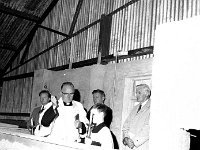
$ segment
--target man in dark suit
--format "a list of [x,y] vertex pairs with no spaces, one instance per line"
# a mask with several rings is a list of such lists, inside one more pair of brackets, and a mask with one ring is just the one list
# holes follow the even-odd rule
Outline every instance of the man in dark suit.
[[[97,104],[104,104],[106,96],[105,95],[104,91],[100,90],[101,89],[96,89],[95,91],[94,89],[92,93],[93,97],[93,101],[94,105],[91,107],[87,113],[87,117],[89,121],[90,119],[90,112],[93,106]],[[109,129],[110,127],[110,125],[112,121],[113,115],[112,110],[109,106],[108,108],[108,113],[104,119],[105,122],[104,122]]]
[[[94,105],[98,103],[104,104],[105,99],[105,95],[104,91],[103,91],[99,89],[95,90],[94,89],[92,93],[93,97],[93,101]],[[88,121],[90,118],[90,112],[92,108],[92,106],[87,113],[87,115]]]
[[40,115],[44,115],[44,111],[45,111],[51,107],[52,105],[52,103],[50,103],[51,99],[51,93],[50,95],[49,91],[45,90],[42,90],[39,94],[41,104],[43,105],[40,106],[35,108],[31,114],[31,115],[27,123],[27,126],[28,130],[32,133],[30,134],[34,134],[35,132],[36,127],[41,123],[38,123],[42,120],[39,118],[43,117]]

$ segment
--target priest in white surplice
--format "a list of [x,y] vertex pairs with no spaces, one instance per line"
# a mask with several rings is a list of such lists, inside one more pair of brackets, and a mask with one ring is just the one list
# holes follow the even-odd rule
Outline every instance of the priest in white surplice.
[[70,82],[64,82],[61,87],[62,97],[57,101],[58,109],[57,107],[58,116],[55,120],[53,124],[52,131],[49,137],[47,137],[55,142],[65,142],[63,143],[69,142],[73,142],[80,138],[79,137],[79,132],[80,130],[78,128],[82,127],[88,123],[88,121],[86,117],[86,113],[81,103],[73,100],[74,92],[74,85]]

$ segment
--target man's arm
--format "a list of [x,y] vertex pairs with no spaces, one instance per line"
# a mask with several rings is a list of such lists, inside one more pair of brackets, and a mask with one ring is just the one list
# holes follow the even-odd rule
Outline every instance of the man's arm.
[[77,108],[78,113],[77,111],[79,117],[78,121],[76,118],[75,121],[75,126],[76,128],[80,128],[81,130],[80,129],[81,133],[79,133],[84,135],[86,132],[86,126],[89,122],[87,118],[86,117],[86,112],[83,106],[80,102],[75,102],[74,100],[73,105],[74,103],[76,110]]
[[131,112],[125,121],[122,129],[123,135],[123,140],[126,136],[127,137],[129,138],[129,134],[130,124],[132,113],[133,112]]
[[33,116],[32,113],[31,114],[28,121],[27,122],[27,129],[30,129],[31,127],[32,122],[31,124]]
[[41,124],[45,127],[49,127],[53,120],[59,116],[57,115],[59,115],[57,111],[54,110],[53,106],[51,106],[44,114],[41,120]]
[[129,134],[130,126],[130,122],[132,118],[133,113],[133,109],[125,121],[122,129],[123,135],[122,141],[125,146],[127,146],[132,149],[132,147],[133,149],[135,145],[134,144],[132,138],[131,140]]
[[85,111],[83,106],[80,102],[79,104],[77,104],[80,117],[80,121],[84,123],[86,126],[86,123],[90,123],[89,122],[86,116],[86,111]]
[[35,108],[31,114],[28,121],[27,122],[27,128],[31,133],[32,135],[37,124],[36,119],[38,118],[36,116],[39,110],[39,108]]
[[90,115],[92,106],[87,112],[86,116],[89,121],[90,119]]

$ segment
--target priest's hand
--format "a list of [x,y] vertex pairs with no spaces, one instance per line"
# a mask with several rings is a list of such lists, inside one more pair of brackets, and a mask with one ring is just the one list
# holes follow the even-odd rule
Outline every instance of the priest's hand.
[[80,121],[81,120],[76,120],[75,119],[74,124],[77,129],[80,128],[81,128],[82,124]]
[[52,94],[51,99],[51,101],[54,107],[56,107],[58,105],[58,101],[55,95],[54,97]]

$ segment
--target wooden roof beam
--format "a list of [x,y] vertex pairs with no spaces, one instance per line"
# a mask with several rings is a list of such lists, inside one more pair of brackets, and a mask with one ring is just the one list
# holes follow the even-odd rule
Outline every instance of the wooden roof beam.
[[[27,60],[21,64],[19,65],[7,72],[4,72],[3,76],[13,71],[23,65],[36,58],[45,53],[49,51],[53,48],[56,47],[61,44],[75,36],[85,31],[91,27],[95,25],[101,21],[101,19],[99,19],[95,21],[79,30],[71,35],[69,36],[71,37],[67,37],[58,42],[44,50],[31,58]],[[130,5],[134,3],[140,1],[138,0],[133,0],[123,5],[115,10],[109,14],[108,15],[108,16],[112,15],[111,16],[120,11],[121,10],[125,9],[126,8]]]
[[75,26],[80,12],[83,2],[83,0],[79,0],[77,5],[75,13],[73,17],[73,20],[70,27],[69,34],[70,35],[72,35],[74,31]]
[[43,28],[44,29],[58,34],[63,36],[67,37],[70,36],[62,32],[58,31],[55,30],[41,25],[36,22],[38,22],[40,18],[36,16],[29,14],[25,12],[23,12],[16,10],[0,5],[0,12],[14,16],[20,18],[30,21],[31,21],[37,24],[39,28]]
[[38,26],[39,28],[43,28],[44,29],[55,33],[61,35],[65,37],[69,37],[69,35],[65,33],[59,31],[46,27],[39,24]]
[[20,11],[6,7],[2,5],[0,5],[0,12],[5,14],[9,14],[9,15],[21,18],[26,20],[35,22],[39,21],[40,18],[34,15],[30,14],[29,14],[25,12]]
[[[19,47],[13,56],[12,56],[7,65],[6,65],[2,74],[0,74],[0,76],[4,76],[6,74],[6,70],[12,65],[12,63],[20,53],[20,52],[24,47],[27,43],[27,42],[29,39],[29,35],[30,35],[34,34],[37,30],[38,28],[38,24],[41,24],[48,15],[53,8],[57,3],[59,0],[53,0],[49,6],[38,21],[36,23],[31,31],[27,36],[20,46]],[[24,64],[23,62],[22,64]],[[11,70],[13,70],[12,68]]]

